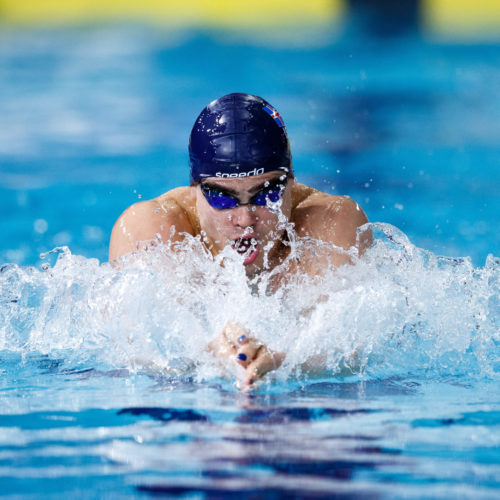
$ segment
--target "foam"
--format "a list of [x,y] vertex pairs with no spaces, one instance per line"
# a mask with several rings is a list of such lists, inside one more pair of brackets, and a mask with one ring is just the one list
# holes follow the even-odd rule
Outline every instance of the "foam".
[[[207,254],[199,238],[187,237],[174,251],[162,244],[123,260],[119,268],[74,254],[66,247],[56,249],[45,259],[57,259],[54,264],[46,263],[41,269],[5,264],[0,270],[0,351],[19,353],[24,358],[36,353],[61,358],[68,367],[125,368],[133,372],[158,373],[209,381],[220,376],[220,366],[206,350],[207,343],[221,331],[227,321],[235,321],[271,348],[288,354],[282,366],[273,376],[279,381],[293,378],[306,379],[312,376],[374,378],[414,375],[436,378],[466,375],[470,377],[499,379],[500,368],[500,260],[490,255],[483,267],[474,267],[468,258],[441,257],[413,246],[402,232],[387,224],[370,224],[374,237],[374,245],[352,265],[326,269],[322,277],[311,278],[298,274],[273,292],[273,273],[264,274],[248,283],[240,256],[228,247],[215,259]],[[295,257],[306,248],[325,246],[305,238],[291,241]],[[324,361],[315,375],[302,365],[315,355]],[[228,374],[235,379],[240,375],[238,364],[227,361]]]

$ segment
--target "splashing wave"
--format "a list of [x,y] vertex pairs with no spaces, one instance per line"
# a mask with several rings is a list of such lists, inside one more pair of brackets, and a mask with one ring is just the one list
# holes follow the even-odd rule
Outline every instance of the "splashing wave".
[[[216,259],[208,259],[198,238],[188,238],[175,253],[161,245],[128,262],[120,268],[72,254],[67,248],[54,249],[46,258],[58,257],[53,265],[46,263],[41,269],[5,264],[0,269],[0,351],[18,353],[25,358],[33,354],[43,354],[61,358],[69,365],[194,376],[202,381],[219,375],[218,366],[206,350],[206,345],[223,327],[227,320],[235,320],[273,349],[286,352],[286,360],[275,376],[282,380],[291,377],[309,377],[302,365],[314,356],[323,359],[320,376],[344,376],[348,374],[364,378],[415,375],[434,378],[465,375],[476,378],[498,378],[500,371],[500,259],[489,256],[484,266],[475,268],[469,259],[440,257],[412,245],[401,231],[387,224],[371,224],[375,244],[354,264],[326,270],[321,279],[297,276],[273,293],[269,292],[269,276],[263,276],[250,287],[241,263],[224,255],[224,266]],[[237,363],[229,369],[237,376]],[[304,239],[293,244],[312,244]]]

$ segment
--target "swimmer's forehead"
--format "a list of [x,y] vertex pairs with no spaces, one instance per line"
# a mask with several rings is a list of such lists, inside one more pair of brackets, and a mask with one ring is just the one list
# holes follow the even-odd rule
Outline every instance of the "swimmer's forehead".
[[232,179],[213,177],[207,178],[203,183],[227,189],[229,191],[251,191],[258,190],[265,185],[266,182],[277,180],[285,180],[287,175],[287,174],[281,171],[272,171],[260,175],[243,178],[230,178]]

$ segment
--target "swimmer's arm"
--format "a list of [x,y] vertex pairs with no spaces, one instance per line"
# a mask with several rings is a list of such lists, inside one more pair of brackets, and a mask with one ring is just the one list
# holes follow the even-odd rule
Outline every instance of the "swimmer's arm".
[[296,230],[299,236],[305,236],[326,242],[333,243],[339,250],[333,249],[305,256],[300,263],[301,269],[312,275],[320,274],[326,265],[337,267],[346,263],[353,263],[347,251],[355,247],[359,256],[371,245],[372,238],[370,230],[365,231],[357,237],[358,229],[369,221],[359,205],[348,197],[333,196],[323,193],[315,193],[297,207],[294,218]]
[[193,229],[185,213],[174,200],[168,200],[161,204],[155,199],[137,203],[128,208],[117,220],[112,231],[109,249],[109,260],[112,262],[124,255],[156,244],[160,241],[165,242],[169,241],[173,242],[182,240],[182,233],[193,234]]

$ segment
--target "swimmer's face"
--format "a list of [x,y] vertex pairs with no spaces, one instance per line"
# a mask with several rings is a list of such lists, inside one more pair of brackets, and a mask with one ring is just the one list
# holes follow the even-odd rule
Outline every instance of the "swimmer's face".
[[[225,209],[219,209],[210,205],[199,184],[192,187],[192,196],[194,197],[202,231],[208,240],[207,244],[215,255],[228,245],[246,256],[244,262],[248,274],[253,274],[263,268],[265,251],[274,246],[268,243],[277,243],[283,235],[284,229],[279,222],[279,215],[266,206],[252,205],[246,205]],[[286,181],[283,172],[276,171],[266,173],[262,175],[243,178],[225,179],[213,177],[204,180],[205,189],[209,187],[222,190],[226,193],[234,196],[242,203],[247,203],[257,194],[277,181],[286,184],[282,191],[281,213],[289,220],[292,206],[291,196],[293,179]]]

